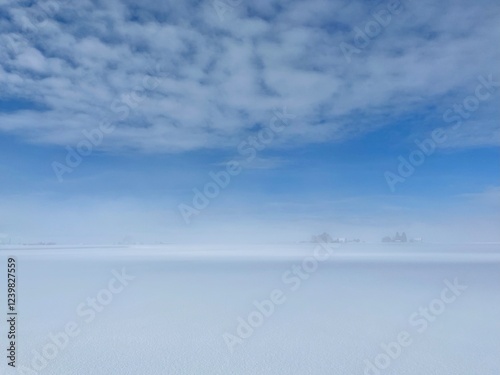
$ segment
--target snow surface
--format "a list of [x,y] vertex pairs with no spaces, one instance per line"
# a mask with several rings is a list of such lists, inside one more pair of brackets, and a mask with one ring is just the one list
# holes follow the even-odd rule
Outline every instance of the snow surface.
[[[364,374],[367,360],[372,360],[382,351],[381,344],[395,341],[400,331],[408,331],[413,342],[379,374],[409,375],[434,374],[464,374],[499,375],[500,369],[500,246],[495,244],[455,245],[408,244],[404,245],[356,244],[343,245],[329,260],[318,263],[318,269],[294,291],[282,279],[282,275],[313,252],[314,244],[251,247],[231,246],[219,247],[137,246],[124,248],[98,247],[18,247],[2,248],[0,276],[4,281],[7,255],[16,255],[18,266],[18,365],[31,366],[35,351],[40,352],[50,342],[49,334],[61,331],[68,322],[75,321],[81,330],[41,371],[24,373],[57,375],[190,374],[288,374]],[[252,301],[267,299],[274,289],[280,289],[286,298],[253,334],[230,352],[223,338],[225,331],[236,335],[237,317],[247,317],[255,308]],[[136,278],[87,324],[77,313],[77,306],[107,286],[114,269],[120,271],[123,267]],[[409,316],[439,297],[446,281],[456,279],[469,287],[420,334],[409,322]],[[0,367],[7,374],[23,373],[10,370],[3,357]],[[0,345],[7,346],[6,327],[2,325]],[[0,304],[7,305],[3,291]]]

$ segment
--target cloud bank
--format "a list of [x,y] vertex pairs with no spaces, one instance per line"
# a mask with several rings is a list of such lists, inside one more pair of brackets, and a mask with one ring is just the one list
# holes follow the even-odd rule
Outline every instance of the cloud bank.
[[[268,122],[274,109],[285,107],[299,119],[275,144],[290,146],[327,141],[340,141],[393,124],[395,119],[432,103],[438,113],[440,100],[462,92],[467,95],[479,74],[497,74],[500,51],[496,46],[500,35],[499,4],[494,2],[442,1],[401,2],[399,14],[393,14],[365,47],[358,34],[389,6],[389,2],[371,3],[356,1],[246,1],[224,3],[223,14],[214,1],[191,1],[160,3],[148,0],[139,3],[124,1],[53,1],[25,4],[11,0],[1,4],[0,95],[0,130],[17,135],[30,142],[61,145],[74,144],[82,139],[82,131],[96,128],[104,121],[111,121],[117,126],[100,145],[101,149],[153,152],[175,152],[232,146]],[[489,133],[494,125],[476,116],[473,128],[462,132],[453,145],[487,145],[492,143]],[[343,42],[359,49],[347,59],[341,47]]]

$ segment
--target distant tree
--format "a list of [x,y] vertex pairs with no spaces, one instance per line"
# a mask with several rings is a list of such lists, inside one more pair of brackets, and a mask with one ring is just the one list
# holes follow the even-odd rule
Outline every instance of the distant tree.
[[333,241],[332,237],[329,234],[325,232],[319,235],[313,235],[312,238],[312,242],[319,243],[332,243]]
[[403,242],[407,242],[407,237],[405,232],[403,232],[401,236],[401,241]]
[[394,241],[390,238],[392,237],[386,236],[382,239],[382,242],[392,242]]

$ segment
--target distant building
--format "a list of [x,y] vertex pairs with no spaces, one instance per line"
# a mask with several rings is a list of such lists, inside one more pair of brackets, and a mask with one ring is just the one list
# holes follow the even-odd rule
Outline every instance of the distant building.
[[316,243],[340,243],[361,242],[360,239],[349,239],[345,237],[338,237],[334,239],[326,232],[319,235],[313,235],[311,239],[311,242]]

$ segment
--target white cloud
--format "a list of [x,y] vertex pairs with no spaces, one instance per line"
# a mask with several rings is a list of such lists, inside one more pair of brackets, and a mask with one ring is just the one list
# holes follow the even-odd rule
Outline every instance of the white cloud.
[[[152,75],[162,79],[161,85],[152,90],[141,91],[142,100],[105,140],[101,147],[110,148],[130,147],[152,152],[170,152],[235,145],[245,138],[253,125],[268,122],[272,110],[286,106],[299,120],[282,135],[279,142],[293,144],[345,139],[386,124],[388,116],[393,118],[438,99],[450,92],[466,90],[477,75],[497,72],[500,52],[495,46],[499,37],[499,6],[493,2],[414,2],[405,4],[406,10],[394,18],[379,37],[348,64],[338,46],[342,42],[352,42],[354,26],[362,27],[371,18],[371,8],[358,2],[328,1],[293,2],[243,2],[235,8],[235,15],[222,23],[209,1],[199,4],[180,2],[169,4],[146,1],[132,8],[124,2],[111,1],[97,5],[84,1],[73,4],[60,3],[58,10],[33,32],[24,27],[27,15],[36,13],[37,8],[23,9],[17,1],[10,1],[2,8],[11,15],[13,22],[0,22],[0,27],[12,47],[0,49],[1,97],[20,98],[37,103],[39,109],[0,113],[0,130],[20,134],[31,141],[63,145],[80,141],[82,129],[97,127],[102,120],[117,117],[110,104],[143,84],[144,77]],[[490,143],[486,135],[491,126],[479,118],[470,138],[479,145]],[[359,121],[359,113],[373,121]]]
[[490,186],[483,191],[478,193],[470,193],[459,195],[462,197],[472,201],[473,203],[477,203],[485,205],[496,208],[500,205],[500,186]]

